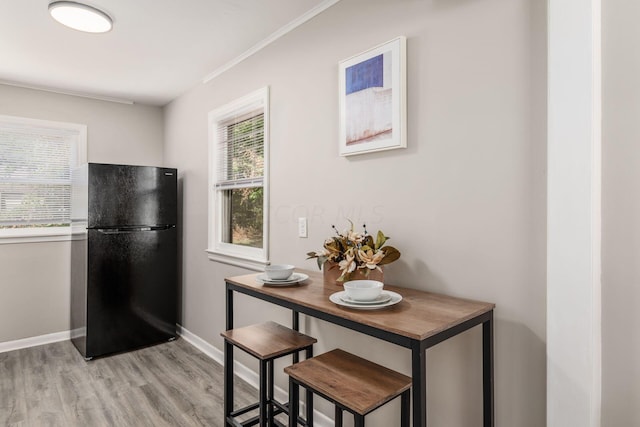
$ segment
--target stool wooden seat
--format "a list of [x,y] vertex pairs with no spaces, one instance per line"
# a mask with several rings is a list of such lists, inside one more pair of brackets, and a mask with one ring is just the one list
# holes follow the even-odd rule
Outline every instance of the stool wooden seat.
[[[285,368],[285,372],[289,375],[289,407],[290,413],[297,414],[299,385],[332,402],[336,408],[335,426],[342,427],[342,417],[343,409],[351,412],[354,416],[356,427],[364,426],[364,416],[400,395],[401,397],[401,427],[409,427],[410,396],[411,378],[402,374],[339,349],[331,351]],[[290,417],[289,427],[297,426],[297,417]]]
[[[221,336],[225,339],[225,352],[232,351],[231,346],[235,346],[257,358],[260,362],[260,371],[259,402],[237,410],[233,410],[233,366],[225,366],[225,419],[227,424],[232,425],[251,426],[259,423],[260,427],[277,424],[273,417],[279,413],[289,413],[288,406],[274,400],[274,384],[273,361],[278,358],[305,350],[307,359],[312,357],[312,347],[317,340],[306,335],[270,321],[263,323],[237,328],[222,332]],[[241,423],[234,418],[257,408],[259,409],[259,415]],[[310,408],[312,412],[312,403]]]

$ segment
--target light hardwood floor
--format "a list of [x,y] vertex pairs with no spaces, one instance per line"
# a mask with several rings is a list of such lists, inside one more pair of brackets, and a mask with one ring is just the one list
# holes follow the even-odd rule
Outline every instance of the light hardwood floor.
[[[223,371],[220,365],[183,340],[179,340],[86,362],[69,341],[28,348],[0,354],[0,426],[182,426],[223,426]],[[243,381],[236,378],[236,407],[246,405],[257,400],[257,392]]]

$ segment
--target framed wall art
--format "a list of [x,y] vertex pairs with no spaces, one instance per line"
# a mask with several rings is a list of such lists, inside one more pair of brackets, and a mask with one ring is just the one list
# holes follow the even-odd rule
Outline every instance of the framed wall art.
[[345,156],[406,147],[406,37],[400,37],[339,62],[339,112],[340,116],[339,131],[339,154]]

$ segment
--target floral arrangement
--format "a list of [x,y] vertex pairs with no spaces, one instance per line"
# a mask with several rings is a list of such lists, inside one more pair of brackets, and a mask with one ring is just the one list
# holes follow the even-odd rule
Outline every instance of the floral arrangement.
[[366,276],[373,270],[382,271],[380,267],[395,261],[400,257],[401,253],[395,248],[391,246],[384,246],[389,239],[381,230],[377,232],[375,240],[367,231],[365,223],[361,233],[354,230],[353,222],[349,221],[352,226],[341,233],[332,225],[336,235],[325,240],[322,251],[307,253],[309,259],[316,258],[320,270],[326,262],[336,262],[341,272],[338,281],[348,281],[356,270],[364,271]]

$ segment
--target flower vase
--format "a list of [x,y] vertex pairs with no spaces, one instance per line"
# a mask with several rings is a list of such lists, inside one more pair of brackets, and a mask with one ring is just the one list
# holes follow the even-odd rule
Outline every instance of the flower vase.
[[376,269],[372,270],[366,269],[356,269],[342,281],[338,280],[342,273],[337,262],[327,261],[323,265],[323,278],[325,284],[329,284],[343,286],[344,281],[357,280],[376,280],[384,283],[384,272]]

